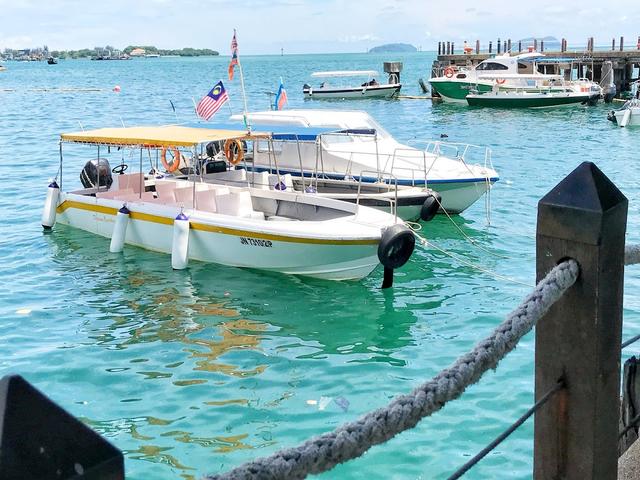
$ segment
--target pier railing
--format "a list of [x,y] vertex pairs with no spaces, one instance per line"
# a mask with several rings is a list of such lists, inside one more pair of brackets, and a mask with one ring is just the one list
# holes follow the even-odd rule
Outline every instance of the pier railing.
[[524,41],[520,40],[514,41],[499,37],[495,40],[484,42],[477,40],[471,43],[465,42],[457,43],[453,41],[438,41],[438,55],[488,55],[506,53],[516,54],[530,51],[543,52],[548,51],[565,53],[571,52],[575,53],[600,52],[640,52],[640,35],[637,39],[626,39],[621,36],[613,38],[609,41],[601,41],[596,45],[594,37],[590,37],[583,41],[569,43],[568,39],[562,38],[559,42],[534,39]]
[[[488,370],[497,368],[501,360],[518,345],[519,340],[535,326],[535,404],[507,430],[450,476],[449,480],[460,478],[535,413],[533,475],[534,480],[558,478],[569,480],[613,480],[617,478],[619,439],[630,436],[636,439],[640,413],[638,406],[620,413],[620,393],[621,349],[640,339],[640,334],[622,342],[624,266],[640,263],[640,245],[625,246],[628,200],[593,163],[584,162],[539,201],[536,242],[536,274],[538,282],[534,289],[491,334],[445,369],[407,394],[399,395],[387,405],[301,444],[249,462],[228,472],[207,477],[211,479],[299,479],[326,471],[339,464],[358,457],[371,448],[416,425],[422,419],[437,412],[448,402],[459,398],[467,387],[479,381]],[[640,382],[625,378],[623,404],[638,403]],[[36,454],[35,459],[22,456],[23,468],[35,468],[32,463],[47,461]],[[10,402],[0,395],[0,414]],[[35,427],[24,432],[30,438],[38,434]],[[21,465],[14,463],[9,473],[19,471]],[[0,445],[11,444],[12,438],[2,438]],[[121,470],[122,462],[116,458],[114,468]],[[637,367],[625,365],[625,375]],[[28,404],[32,411],[39,411],[33,404]],[[20,435],[19,431],[13,430],[8,435]],[[69,450],[68,442],[62,448]]]

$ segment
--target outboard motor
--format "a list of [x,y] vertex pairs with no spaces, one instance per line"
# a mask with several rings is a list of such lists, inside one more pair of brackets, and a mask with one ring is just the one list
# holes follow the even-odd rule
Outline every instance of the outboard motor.
[[105,186],[109,189],[113,182],[113,180],[109,163],[106,159],[101,158],[99,159],[94,159],[87,162],[81,172],[80,177],[82,184],[85,188],[93,188],[97,187],[98,177],[100,186]]

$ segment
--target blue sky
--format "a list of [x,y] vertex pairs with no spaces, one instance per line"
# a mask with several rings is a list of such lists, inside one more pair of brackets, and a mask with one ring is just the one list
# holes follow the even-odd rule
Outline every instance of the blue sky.
[[516,39],[534,35],[564,37],[571,43],[586,43],[587,36],[595,36],[597,45],[610,44],[612,36],[625,36],[626,44],[635,44],[640,33],[640,2],[627,0],[615,2],[594,1],[568,2],[540,0],[533,2],[478,1],[460,0],[451,3],[420,0],[248,0],[106,0],[102,2],[73,0],[0,0],[0,48],[25,48],[46,44],[52,49],[75,49],[110,44],[120,48],[133,44],[154,45],[161,48],[206,47],[215,49],[227,55],[233,28],[237,28],[241,54],[277,54],[282,47],[286,53],[361,52],[379,44],[395,42],[409,43],[427,50],[436,48],[438,40],[457,42],[481,40],[483,44],[498,37]]

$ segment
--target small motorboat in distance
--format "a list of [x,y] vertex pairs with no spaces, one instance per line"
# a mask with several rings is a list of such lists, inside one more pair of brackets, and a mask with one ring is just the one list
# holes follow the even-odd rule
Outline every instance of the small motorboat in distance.
[[[61,134],[59,176],[49,185],[42,218],[42,226],[49,231],[57,222],[110,238],[110,252],[120,252],[126,243],[170,255],[173,269],[183,269],[192,260],[335,280],[358,279],[369,275],[380,262],[384,267],[383,288],[391,285],[394,270],[409,260],[415,245],[414,233],[393,215],[364,206],[312,195],[240,186],[211,184],[203,180],[203,174],[186,165],[186,157],[196,158],[209,142],[219,142],[242,149],[244,142],[252,146],[261,140],[269,144],[270,135],[265,133],[170,126],[108,128]],[[66,143],[93,146],[95,157],[86,163],[80,174],[82,188],[62,190],[63,147]],[[125,163],[125,155],[139,165],[138,173],[126,173],[129,165]],[[188,172],[183,180],[172,175],[180,170]],[[111,170],[109,156],[119,163]],[[152,167],[150,175],[143,172],[148,164]],[[159,174],[162,168],[171,175]]]
[[[314,72],[311,76],[315,78],[321,78],[325,79],[317,88],[307,84],[303,85],[303,91],[305,98],[347,98],[351,99],[358,98],[381,97],[390,98],[398,94],[402,86],[396,76],[387,83],[381,84],[376,80],[377,72],[372,70],[364,70],[362,71],[334,71]],[[355,78],[367,78],[364,82],[356,84],[350,83],[345,85],[344,82],[337,83],[328,80],[338,78]],[[391,80],[396,80],[392,84]],[[390,77],[394,76],[393,72]]]
[[58,63],[56,58],[55,58],[51,56],[49,58],[48,56],[47,62],[49,65],[53,65]]

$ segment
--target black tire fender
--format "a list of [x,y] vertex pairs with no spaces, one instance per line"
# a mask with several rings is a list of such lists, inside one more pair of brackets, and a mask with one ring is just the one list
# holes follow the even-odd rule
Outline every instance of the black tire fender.
[[407,262],[413,252],[415,245],[415,237],[412,231],[404,225],[400,224],[396,224],[384,230],[381,240],[378,246],[378,257],[381,263],[385,268],[394,269],[401,267]]
[[420,217],[423,221],[427,222],[433,219],[437,213],[441,205],[441,194],[435,193],[428,196],[422,206],[420,213]]

